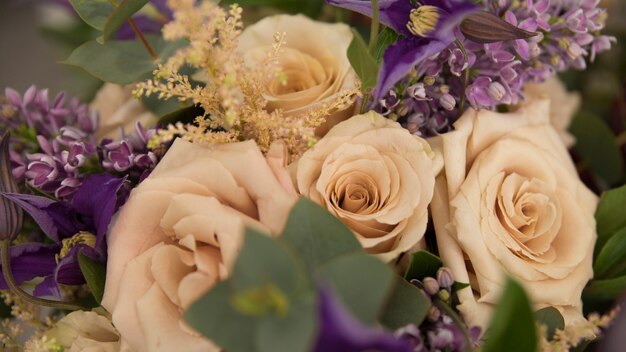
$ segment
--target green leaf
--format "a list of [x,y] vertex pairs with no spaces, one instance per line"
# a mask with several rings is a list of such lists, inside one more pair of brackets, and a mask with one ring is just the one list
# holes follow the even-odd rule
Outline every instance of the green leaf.
[[106,266],[85,256],[82,252],[78,252],[78,260],[80,269],[85,278],[93,296],[100,305],[104,293],[104,289],[106,278]]
[[422,280],[426,277],[431,277],[436,278],[437,270],[443,266],[443,264],[440,258],[429,252],[423,250],[412,254],[410,264],[404,276],[405,279],[409,281],[413,279]]
[[300,254],[307,267],[309,272],[313,272],[315,268],[333,259],[345,254],[363,251],[361,246],[353,234],[342,222],[315,203],[302,196],[296,204],[290,213],[288,221],[280,240],[289,244]]
[[552,307],[546,307],[539,310],[534,313],[535,319],[537,323],[545,325],[547,328],[547,336],[550,341],[552,339],[556,330],[563,330],[565,325],[564,319],[560,312],[556,308]]
[[238,291],[261,287],[270,284],[275,285],[289,299],[310,288],[305,274],[301,269],[301,264],[290,249],[284,244],[254,230],[247,229],[244,243],[233,269],[232,281]]
[[594,275],[599,278],[606,277],[611,277],[611,275],[626,269],[626,227],[625,227],[610,238],[602,248],[594,263]]
[[402,278],[398,278],[393,289],[391,294],[388,299],[381,315],[380,322],[389,329],[394,330],[409,324],[414,324],[419,326],[426,316],[430,307],[430,302],[422,291]]
[[[138,39],[133,41],[111,41],[101,45],[95,41],[90,41],[75,49],[67,60],[63,63],[81,68],[96,77],[104,81],[120,84],[129,84],[150,77],[151,72],[157,67],[157,62],[152,59],[143,45]],[[184,42],[166,42],[158,36],[147,36],[148,40],[159,55],[161,61],[172,55],[174,51],[182,46]]]
[[385,298],[389,292],[395,275],[390,268],[378,259],[363,253],[356,253],[339,257],[321,266],[318,270],[317,276],[322,284],[330,284],[337,295],[344,302],[347,309],[362,322],[368,324],[375,324]]
[[350,62],[353,68],[361,80],[363,90],[366,91],[372,88],[376,85],[378,72],[378,66],[370,54],[366,45],[363,39],[359,33],[352,28],[353,38],[348,48],[347,55]]
[[470,284],[469,283],[465,283],[457,282],[455,281],[452,286],[451,288],[453,293],[470,286]]
[[112,13],[115,7],[109,0],[70,0],[70,3],[83,21],[92,27],[100,31],[103,30],[108,16]]
[[626,276],[622,276],[617,278],[604,280],[594,280],[584,289],[583,294],[585,299],[598,300],[611,300],[617,297],[626,292]]
[[594,114],[587,112],[580,112],[572,122],[570,130],[577,140],[574,149],[596,174],[609,184],[613,184],[622,178],[624,171],[624,164],[615,137],[610,129],[602,119]]
[[605,192],[602,195],[595,214],[598,237],[596,248],[596,255],[603,248],[605,244],[613,234],[621,229],[626,228],[626,216],[624,216],[624,209],[626,206],[626,184],[624,186]]
[[502,351],[513,352],[533,352],[537,350],[538,343],[534,318],[530,303],[528,298],[522,287],[515,281],[508,279],[505,287],[491,321],[490,327],[487,332],[486,341],[482,350],[484,352],[498,352]]
[[[265,352],[275,351],[279,352],[286,351],[305,352],[311,344],[315,331],[316,314],[314,300],[315,294],[308,281],[308,276],[300,270],[303,266],[288,247],[279,241],[249,229],[230,278],[219,283],[190,307],[185,314],[186,321],[198,331],[209,338],[227,351],[238,352],[260,351]],[[277,340],[283,330],[289,332]]]
[[204,115],[204,109],[198,106],[187,106],[165,114],[160,117],[158,121],[159,125],[164,126],[170,124],[174,124],[178,122],[187,123],[192,123],[196,117]]
[[124,23],[129,18],[138,11],[144,7],[149,0],[122,0],[115,8],[112,12],[107,18],[103,29],[102,30],[102,42],[107,42],[105,41],[112,36]]
[[383,61],[383,57],[384,53],[388,46],[394,44],[401,36],[392,29],[388,27],[386,27],[379,33],[378,37],[374,57],[375,62],[379,64]]
[[[255,339],[251,336],[255,335],[258,322],[258,320],[242,314],[235,309],[231,303],[231,297],[233,293],[232,283],[229,279],[218,283],[207,293],[190,306],[184,315],[186,322],[200,333],[209,338],[221,347],[233,352],[242,351],[255,351]],[[245,330],[246,334],[242,334]]]
[[309,295],[304,299],[294,302],[287,316],[283,318],[273,317],[260,321],[258,329],[258,337],[257,341],[258,351],[263,352],[276,352],[307,351],[312,344],[316,327],[316,305],[314,301],[314,295]]

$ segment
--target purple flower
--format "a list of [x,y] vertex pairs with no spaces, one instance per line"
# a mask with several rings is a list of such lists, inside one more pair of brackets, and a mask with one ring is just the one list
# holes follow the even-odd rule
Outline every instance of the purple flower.
[[[476,10],[477,6],[470,0],[423,0],[420,5],[415,6],[410,0],[380,0],[379,5],[381,22],[394,30],[403,37],[385,50],[382,67],[379,73],[377,86],[373,93],[375,102],[390,91],[393,86],[405,77],[407,73],[420,63],[448,47],[455,39],[454,31],[466,15]],[[329,4],[349,9],[372,17],[371,0],[326,0]]]
[[350,314],[339,301],[329,288],[322,288],[319,293],[319,305],[320,327],[319,334],[312,352],[343,351],[413,352],[411,345],[407,340],[398,338],[392,334],[379,329],[364,326],[354,318]]
[[[77,261],[77,253],[82,253],[92,259],[104,263],[106,259],[106,244],[105,235],[113,214],[126,198],[119,195],[125,181],[106,174],[88,176],[76,191],[71,202],[57,201],[37,196],[12,193],[0,193],[1,196],[12,201],[30,214],[45,234],[53,243],[49,244],[37,243],[19,244],[11,248],[11,261],[17,283],[19,284],[42,276],[45,280],[36,287],[34,294],[39,296],[52,295],[59,296],[58,284],[71,285],[79,285],[85,282]],[[0,289],[7,289],[6,281],[0,277]]]

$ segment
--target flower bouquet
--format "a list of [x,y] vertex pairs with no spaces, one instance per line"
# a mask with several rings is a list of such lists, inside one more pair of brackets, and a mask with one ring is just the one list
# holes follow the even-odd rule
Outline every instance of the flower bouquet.
[[[617,100],[615,114],[593,109],[592,99],[568,91],[556,75],[583,71],[618,41],[603,33],[609,13],[595,0],[241,0],[238,4],[206,0],[58,0],[90,40],[77,47],[62,63],[78,67],[104,83],[90,103],[31,87],[22,93],[7,87],[0,99],[0,229],[3,311],[0,339],[6,351],[399,351],[622,351],[624,337],[615,331],[626,322],[619,311],[621,293],[626,292],[626,192],[624,168],[624,94]],[[577,113],[581,103],[597,113]]]

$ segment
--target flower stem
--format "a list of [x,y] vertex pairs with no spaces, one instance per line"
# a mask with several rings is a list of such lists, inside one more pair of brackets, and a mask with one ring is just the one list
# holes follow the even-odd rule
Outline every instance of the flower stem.
[[16,295],[25,301],[32,304],[66,310],[78,310],[85,309],[87,308],[75,304],[52,300],[38,298],[31,295],[20,288],[15,281],[11,270],[10,257],[10,239],[5,239],[0,242],[1,249],[0,253],[2,265],[2,272],[5,280],[11,291]]
[[459,108],[458,112],[459,118],[463,114],[464,110],[464,106],[466,102],[466,92],[467,86],[469,82],[469,70],[468,54],[463,44],[459,39],[455,39],[455,43],[462,53],[465,61],[468,65],[468,66],[464,71],[464,75],[462,88],[460,96]]
[[146,48],[153,60],[157,60],[158,56],[152,47],[143,34],[136,25],[134,21],[130,18],[128,18],[128,21],[136,35],[141,41]]
[[372,0],[372,18],[370,31],[369,50],[370,54],[373,56],[375,53],[379,28],[379,15],[380,11],[379,7],[378,0]]
[[[157,60],[158,56],[152,47],[143,34],[136,25],[134,21],[129,17],[127,20],[130,25],[137,36],[143,44],[152,58],[153,60]],[[116,0],[110,0],[111,4],[117,8],[118,4]]]
[[437,308],[441,310],[444,314],[448,315],[461,331],[463,335],[465,342],[465,346],[464,351],[473,351],[473,342],[466,325],[455,311],[445,302],[440,299],[435,297],[433,300],[433,302]]

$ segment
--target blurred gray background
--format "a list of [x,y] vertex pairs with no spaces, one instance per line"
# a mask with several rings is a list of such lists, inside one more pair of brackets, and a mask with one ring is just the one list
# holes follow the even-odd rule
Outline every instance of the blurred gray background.
[[50,88],[50,95],[54,96],[59,90],[64,90],[73,95],[78,95],[84,98],[89,98],[92,93],[91,84],[80,78],[85,76],[80,70],[57,63],[67,57],[70,52],[70,46],[63,44],[41,28],[47,26],[62,27],[74,22],[71,13],[56,5],[50,4],[45,1],[29,0],[0,0],[0,92],[3,92],[5,87],[11,87],[22,92],[32,84],[36,85],[40,88]]

